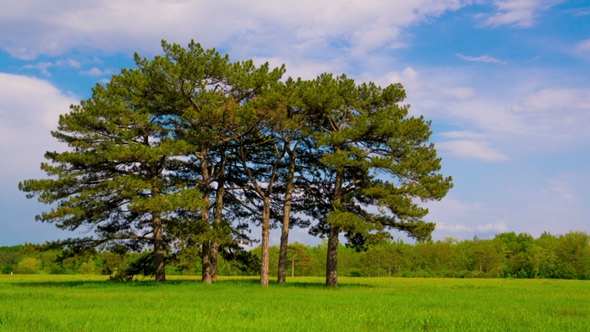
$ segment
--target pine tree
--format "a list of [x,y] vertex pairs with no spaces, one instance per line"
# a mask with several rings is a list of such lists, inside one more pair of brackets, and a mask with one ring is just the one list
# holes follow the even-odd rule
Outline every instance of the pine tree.
[[[40,202],[55,205],[52,209],[36,217],[39,221],[55,223],[57,227],[70,230],[85,228],[94,236],[73,242],[94,246],[110,243],[124,244],[139,251],[147,245],[151,246],[154,256],[156,281],[165,281],[164,255],[166,248],[166,228],[179,210],[196,211],[200,209],[202,195],[197,189],[173,180],[168,171],[191,149],[185,142],[171,139],[167,127],[161,124],[169,108],[158,91],[162,82],[154,79],[149,67],[144,66],[143,70],[124,70],[105,86],[99,84],[93,89],[91,98],[71,107],[71,112],[60,116],[58,129],[52,132],[53,136],[69,147],[63,152],[46,152],[45,157],[51,162],[40,165],[50,178],[25,180],[19,184],[19,189],[27,193],[28,199],[37,196]],[[141,63],[141,59],[136,56],[136,62]]]
[[315,131],[316,152],[321,160],[309,174],[309,186],[306,191],[317,203],[307,212],[318,219],[319,223],[313,227],[312,233],[328,236],[326,275],[326,285],[337,286],[337,264],[339,236],[342,231],[352,237],[357,235],[363,238],[390,229],[402,230],[419,240],[427,240],[436,225],[421,220],[429,211],[414,202],[416,198],[424,201],[441,199],[452,186],[450,177],[445,178],[438,173],[441,167],[433,144],[427,143],[431,133],[430,123],[421,118],[407,117],[407,107],[398,105],[405,97],[405,92],[400,84],[394,84],[382,89],[371,82],[359,85],[344,75],[336,78],[325,74],[308,83],[304,98],[305,106],[310,117],[310,125]]

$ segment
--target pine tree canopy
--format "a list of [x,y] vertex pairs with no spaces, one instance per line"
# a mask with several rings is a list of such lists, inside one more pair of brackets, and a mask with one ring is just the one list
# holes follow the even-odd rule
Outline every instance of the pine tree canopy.
[[51,134],[66,147],[60,152],[47,152],[41,167],[48,178],[23,180],[18,188],[52,208],[36,217],[39,221],[54,223],[57,227],[70,230],[85,229],[92,236],[82,241],[93,246],[115,243],[136,250],[150,248],[154,252],[156,281],[164,281],[164,254],[197,245],[202,256],[203,282],[215,281],[218,251],[252,241],[246,232],[254,224],[262,227],[261,283],[268,284],[268,245],[270,228],[282,223],[283,229],[279,275],[284,279],[289,228],[294,225],[309,226],[312,234],[329,237],[327,275],[328,285],[335,285],[338,235],[345,232],[352,244],[360,245],[388,237],[388,229],[402,230],[420,241],[429,239],[436,224],[422,220],[428,211],[420,202],[442,199],[452,186],[452,179],[440,174],[441,162],[430,139],[430,123],[422,117],[409,116],[403,86],[398,83],[382,88],[371,82],[359,84],[344,75],[323,74],[314,80],[283,78],[285,67],[271,68],[268,63],[258,66],[251,60],[234,62],[214,50],[206,50],[193,41],[186,48],[163,41],[164,54],[151,60],[135,56],[137,69],[124,69],[106,84],[98,84],[92,91],[92,97],[72,106],[70,112],[60,116],[58,128]]

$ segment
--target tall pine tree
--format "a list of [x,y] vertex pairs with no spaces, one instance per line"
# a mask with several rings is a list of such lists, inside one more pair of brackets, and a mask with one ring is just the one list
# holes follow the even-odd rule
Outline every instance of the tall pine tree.
[[[69,147],[63,152],[46,152],[45,157],[51,162],[40,165],[50,178],[25,180],[19,184],[19,189],[25,192],[29,198],[37,196],[40,202],[53,205],[52,209],[37,216],[37,220],[54,223],[60,228],[72,230],[87,228],[94,236],[78,240],[93,246],[113,242],[138,250],[150,247],[154,255],[155,281],[165,281],[166,228],[179,210],[198,211],[202,204],[202,195],[198,189],[172,179],[170,171],[191,148],[186,142],[172,139],[168,128],[163,125],[169,106],[159,91],[162,81],[157,80],[149,66],[143,66],[143,70],[124,70],[104,86],[99,84],[93,89],[91,98],[71,107],[71,112],[60,116],[58,129],[51,134]],[[136,56],[138,64],[143,61]]]
[[400,83],[381,88],[372,83],[358,85],[351,79],[324,74],[308,84],[304,93],[304,103],[310,118],[309,124],[314,130],[315,152],[321,162],[309,169],[309,183],[307,193],[317,202],[308,213],[318,219],[318,223],[312,229],[313,233],[328,236],[328,246],[326,270],[326,284],[333,287],[338,284],[337,267],[339,236],[343,231],[353,238],[373,236],[389,229],[401,230],[420,240],[428,239],[435,225],[422,220],[429,210],[416,204],[415,199],[424,201],[441,199],[452,186],[450,177],[445,178],[437,172],[442,169],[433,144],[428,142],[431,133],[430,124],[422,118],[408,117],[407,107],[398,105],[406,97]]

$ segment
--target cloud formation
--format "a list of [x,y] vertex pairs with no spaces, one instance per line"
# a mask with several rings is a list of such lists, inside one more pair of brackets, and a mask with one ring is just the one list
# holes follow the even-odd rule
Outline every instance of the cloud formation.
[[72,68],[77,69],[81,67],[80,62],[72,59],[66,59],[64,60],[59,60],[55,62],[39,62],[35,64],[29,64],[24,66],[23,68],[28,69],[38,69],[42,75],[50,78],[51,74],[48,69],[53,67]]
[[[590,58],[590,38],[579,31],[559,31],[567,27],[583,25],[589,7],[565,9],[560,0],[400,0],[302,1],[285,3],[268,0],[208,2],[202,0],[48,1],[11,1],[0,12],[0,49],[9,64],[0,69],[45,78],[39,79],[18,75],[0,74],[0,148],[2,173],[0,186],[7,197],[23,196],[15,190],[18,180],[43,176],[38,169],[44,151],[60,148],[48,131],[55,128],[58,114],[67,112],[69,104],[78,100],[58,90],[55,85],[87,94],[95,81],[106,82],[114,68],[130,65],[129,56],[134,50],[147,57],[161,52],[160,40],[184,44],[192,39],[231,55],[233,60],[251,58],[259,64],[268,60],[272,66],[286,64],[289,76],[311,79],[323,72],[345,73],[359,81],[373,81],[383,86],[400,82],[406,88],[410,113],[433,121],[433,140],[444,160],[443,174],[455,176],[456,185],[451,194],[441,202],[433,203],[429,220],[440,223],[435,235],[486,236],[505,229],[538,233],[545,230],[558,233],[563,227],[586,229],[590,193],[584,184],[590,183],[590,175],[587,171],[557,176],[565,168],[583,168],[590,160],[587,146],[590,139],[590,102],[587,63]],[[547,25],[540,24],[544,18],[555,14],[550,35],[566,36],[567,48],[560,44],[560,52],[548,53]],[[488,11],[476,16],[476,27],[471,26],[473,9]],[[483,43],[472,43],[470,38],[480,38],[482,33],[491,38]],[[513,29],[531,28],[516,38]],[[24,214],[14,209],[12,218],[22,220]],[[509,53],[501,50],[508,45],[513,48]]]
[[459,158],[466,159],[473,159],[485,162],[493,162],[510,160],[509,157],[489,147],[487,143],[479,141],[467,140],[456,140],[452,141],[449,141],[438,143],[437,148],[442,151]]
[[460,58],[466,61],[473,62],[493,63],[496,64],[507,64],[507,62],[485,55],[477,57],[462,55],[464,54],[457,53],[456,55]]
[[313,40],[331,46],[318,51],[327,51],[340,44],[339,49],[355,54],[363,54],[377,48],[394,45],[402,36],[400,29],[411,24],[461,8],[471,2],[466,0],[371,1],[355,0],[344,2],[335,0],[323,1],[304,0],[293,2],[279,2],[268,0],[245,2],[237,0],[214,2],[200,0],[184,1],[133,0],[129,1],[99,0],[90,2],[68,1],[50,2],[23,1],[5,6],[0,14],[0,47],[14,56],[25,59],[33,59],[41,54],[56,56],[74,49],[92,49],[110,52],[129,51],[158,52],[161,38],[184,44],[194,38],[205,45],[252,51],[257,48],[260,56],[279,53],[284,54]]
[[12,187],[16,189],[16,184],[26,176],[40,176],[39,166],[45,151],[58,148],[57,141],[51,137],[50,131],[56,129],[59,115],[69,111],[69,105],[76,102],[74,98],[64,95],[60,91],[47,81],[19,75],[0,73],[0,147],[2,176],[2,182],[13,181]]
[[96,67],[94,67],[88,70],[84,70],[80,71],[80,74],[86,76],[100,76],[111,75],[115,73],[114,70],[109,69],[103,70],[100,69]]
[[503,25],[507,25],[516,27],[527,28],[533,26],[537,17],[543,12],[560,3],[564,2],[566,0],[493,0],[493,5],[496,7],[497,11],[490,15],[479,15],[484,18],[484,25],[495,27]]

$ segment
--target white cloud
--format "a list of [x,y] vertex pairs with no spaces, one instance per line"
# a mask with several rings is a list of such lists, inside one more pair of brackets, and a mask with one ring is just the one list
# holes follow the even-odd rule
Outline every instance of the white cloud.
[[493,63],[496,64],[507,64],[507,62],[485,55],[477,57],[467,56],[459,53],[455,54],[460,58],[466,61],[473,62]]
[[72,59],[64,59],[54,62],[41,62],[34,64],[29,64],[22,67],[28,69],[38,69],[42,75],[46,77],[50,77],[51,73],[47,69],[54,67],[60,67],[73,68],[77,69],[81,67],[80,62]]
[[48,208],[32,200],[27,200],[24,193],[18,191],[18,183],[26,179],[39,178],[45,178],[46,174],[39,170],[40,163],[45,160],[43,156],[46,151],[59,151],[65,148],[50,135],[50,130],[56,130],[59,114],[69,112],[69,105],[76,102],[69,96],[64,95],[50,83],[44,80],[18,75],[0,73],[0,156],[0,210],[3,214],[0,218],[0,227],[3,231],[0,235],[0,243],[7,245],[14,245],[25,242],[34,243],[39,243],[60,238],[79,236],[77,233],[60,230],[53,225],[34,222],[35,215]]
[[38,170],[45,151],[58,148],[57,141],[51,137],[50,130],[56,130],[59,114],[68,112],[70,104],[77,102],[70,97],[64,95],[52,85],[46,81],[24,76],[0,73],[0,153],[2,157],[0,162],[2,182],[14,182],[14,186],[26,176],[39,176]]
[[346,71],[349,69],[349,65],[344,59],[340,58],[331,59],[326,61],[316,60],[314,61],[301,58],[281,57],[261,57],[252,59],[257,64],[261,64],[267,62],[273,67],[278,67],[285,63],[287,71],[284,77],[288,77],[290,76],[295,78],[300,77],[303,79],[315,79],[318,74],[326,72],[333,73],[337,75]]
[[493,232],[494,233],[500,233],[508,231],[508,227],[504,221],[498,221],[498,222],[480,225],[477,226],[477,230],[480,232],[487,233]]
[[564,203],[571,203],[576,200],[575,187],[571,184],[572,180],[570,176],[561,175],[546,180],[547,184],[545,188],[541,190],[542,195],[547,199],[549,199],[554,202],[563,204]]
[[453,156],[464,159],[473,159],[485,162],[491,162],[504,161],[509,159],[507,156],[489,147],[487,143],[479,141],[465,140],[455,140],[453,141],[449,141],[438,143],[437,148],[448,153]]
[[433,238],[438,239],[443,239],[450,236],[462,239],[469,238],[476,234],[481,236],[496,233],[503,232],[508,230],[504,221],[499,222],[499,217],[503,212],[502,210],[489,204],[471,200],[465,200],[457,196],[457,192],[454,188],[442,201],[425,203],[430,212],[426,217],[426,221],[436,222],[436,228],[433,234]]
[[516,174],[503,174],[502,179],[492,185],[483,179],[477,179],[474,191],[464,187],[473,185],[460,180],[457,174],[450,174],[456,177],[455,186],[443,200],[425,203],[430,212],[425,219],[436,224],[436,228],[433,234],[433,239],[443,239],[450,236],[462,239],[469,238],[476,234],[481,237],[490,237],[498,233],[513,231],[517,233],[524,232],[537,236],[546,231],[556,234],[561,234],[575,230],[589,231],[587,220],[590,202],[588,202],[590,174],[587,169],[580,172],[553,175],[544,180],[524,174],[519,174],[516,169]]
[[443,124],[450,126],[449,133],[436,132],[440,137],[437,141],[450,141],[443,144],[438,143],[437,147],[456,157],[493,161],[506,160],[507,156],[516,156],[531,151],[546,153],[560,148],[565,143],[581,144],[586,139],[590,138],[590,96],[587,92],[590,87],[580,86],[573,88],[560,87],[570,83],[565,74],[554,71],[522,70],[499,71],[491,68],[475,71],[467,71],[456,68],[425,68],[407,67],[401,71],[388,72],[380,77],[367,73],[360,76],[361,80],[371,80],[383,86],[395,82],[401,82],[406,89],[408,98],[403,102],[411,105],[410,115],[422,115],[433,121],[434,125]]
[[589,55],[590,53],[590,39],[586,39],[576,44],[576,45],[574,48],[574,53],[582,55]]
[[436,224],[436,229],[455,233],[461,233],[470,232],[474,229],[473,228],[462,225],[454,224],[456,225],[447,225],[443,222],[441,222]]
[[590,96],[587,92],[587,89],[553,88],[541,90],[524,96],[511,106],[511,110],[515,116],[521,119],[521,123],[527,123],[527,135],[533,137],[537,137],[546,139],[550,137],[554,142],[574,141],[578,141],[584,137],[590,137]]
[[34,64],[30,64],[23,66],[23,68],[28,69],[38,69],[42,75],[46,77],[50,77],[51,75],[49,71],[46,69],[53,67],[54,65],[53,63],[49,62],[41,62]]
[[446,138],[453,139],[466,139],[470,140],[477,139],[481,139],[485,137],[485,135],[471,131],[451,131],[447,132],[443,132],[436,135]]
[[[415,1],[393,0],[353,0],[345,2],[334,0],[323,1],[307,0],[292,2],[279,2],[268,0],[245,2],[237,0],[218,2],[199,0],[186,1],[136,0],[125,1],[103,0],[84,2],[68,0],[49,5],[41,1],[23,1],[4,7],[0,15],[0,47],[14,56],[31,59],[40,54],[58,55],[73,49],[95,49],[111,52],[129,51],[158,52],[160,38],[184,44],[193,38],[207,46],[227,47],[229,51],[246,48],[259,51],[249,55],[287,54],[293,48],[312,40],[321,40],[332,48],[337,48],[337,52],[331,51],[327,56],[336,53],[362,54],[381,47],[398,47],[404,44],[403,35],[400,30],[409,25],[472,4],[467,0],[419,0]],[[317,50],[318,56],[329,48]],[[24,26],[28,29],[15,29]]]
[[81,66],[80,62],[72,59],[67,59],[63,60],[58,60],[56,63],[57,66],[62,66],[77,69],[79,69]]
[[578,8],[571,11],[572,12],[577,16],[586,16],[590,15],[590,7],[581,7],[583,8]]
[[525,96],[516,104],[512,105],[513,111],[521,113],[537,113],[541,111],[553,111],[561,113],[562,112],[573,109],[584,110],[590,110],[590,95],[587,90],[577,89],[555,88],[544,89],[536,93]]
[[475,94],[475,92],[473,88],[465,87],[457,87],[455,88],[443,88],[442,91],[443,95],[459,100],[466,100],[472,98]]
[[103,70],[100,69],[96,67],[94,67],[88,70],[84,70],[80,71],[80,74],[87,76],[99,76],[110,75],[114,73],[114,70],[109,69]]
[[392,25],[393,22],[390,22],[386,17],[380,17],[377,21],[364,27],[361,29],[354,32],[351,37],[351,43],[353,51],[351,55],[360,57],[366,55],[364,54],[387,43],[397,39],[400,33],[400,29]]
[[497,12],[491,15],[481,15],[479,16],[485,18],[484,25],[489,26],[495,26],[508,25],[518,27],[531,27],[540,13],[547,10],[556,5],[565,1],[566,0],[493,0],[493,4],[496,8]]
[[377,76],[372,73],[363,73],[359,78],[360,81],[372,81],[382,86],[386,86],[390,84],[398,83],[402,83],[403,87],[408,91],[419,91],[424,89],[424,84],[420,78],[419,72],[415,69],[411,67],[405,67],[401,72],[395,71],[391,71],[381,76]]

